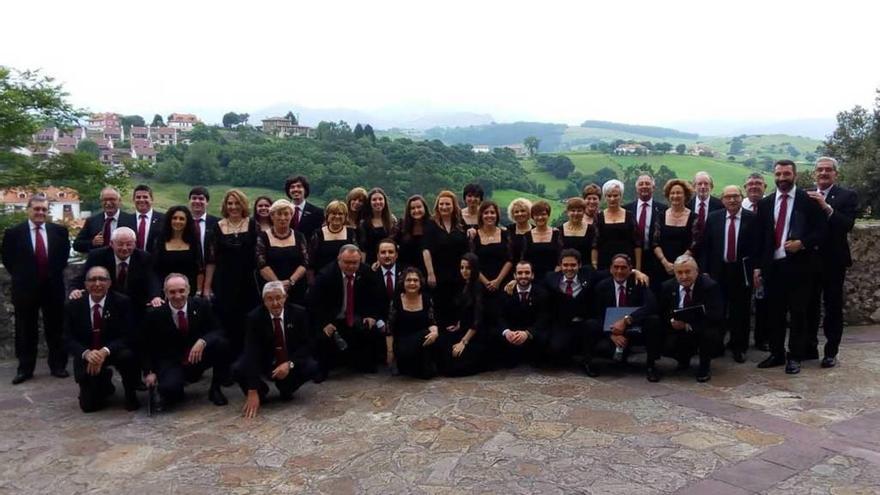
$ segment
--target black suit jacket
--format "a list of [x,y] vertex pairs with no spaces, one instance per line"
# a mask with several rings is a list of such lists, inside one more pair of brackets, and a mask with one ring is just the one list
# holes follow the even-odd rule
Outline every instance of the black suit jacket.
[[546,316],[549,304],[547,290],[533,282],[527,302],[522,302],[518,293],[518,288],[515,287],[512,295],[502,291],[502,296],[499,319],[499,327],[498,332],[502,333],[508,329],[515,331],[527,331],[533,335],[539,332],[538,325],[543,323],[542,319]]
[[[805,248],[800,251],[792,254],[787,252],[786,257],[790,262],[800,264],[807,268],[819,246],[825,239],[828,227],[828,221],[827,216],[815,200],[810,199],[804,190],[796,188],[793,203],[789,201],[788,208],[792,211],[789,226],[788,237],[783,239],[783,243],[787,240],[800,240]],[[761,233],[761,250],[762,264],[765,269],[771,265],[774,260],[773,256],[775,249],[775,226],[776,220],[774,213],[776,194],[774,193],[762,199],[758,206],[758,222]]]
[[[715,280],[720,282],[725,259],[725,236],[728,225],[728,213],[725,209],[714,212],[708,216],[705,230],[696,248],[699,258],[699,265],[701,270]],[[737,262],[745,268],[748,280],[747,284],[751,287],[752,271],[759,262],[760,235],[758,224],[757,215],[746,209],[741,209],[741,215],[739,231],[736,248]]]
[[[692,305],[705,305],[706,315],[701,320],[691,324],[695,331],[717,326],[723,317],[723,299],[720,285],[705,274],[700,274],[693,285],[691,295]],[[673,311],[679,308],[679,282],[674,278],[664,282],[658,297],[658,312],[665,326],[670,327],[669,322],[673,315]]]
[[593,291],[597,283],[604,277],[587,265],[580,268],[577,278],[581,288],[580,292],[573,298],[568,297],[560,285],[564,276],[562,272],[552,272],[546,275],[544,286],[548,294],[549,307],[545,314],[547,320],[538,325],[545,329],[551,326],[562,326],[571,324],[576,317],[585,320],[591,315]]
[[[149,229],[146,240],[145,239],[144,251],[151,253],[153,253],[155,248],[155,244],[161,237],[161,231],[163,227],[164,219],[164,214],[153,210],[152,216],[150,220]],[[139,213],[135,213],[135,222],[136,222],[134,230],[137,234],[137,230],[139,222]]]
[[[708,204],[707,219],[709,214],[717,210],[721,209],[721,210],[725,209],[722,201],[715,197],[710,195],[708,200]],[[695,215],[698,215],[699,213],[697,206],[697,198],[695,194],[694,196],[687,205],[689,209],[693,211]]]
[[[343,304],[345,287],[343,283],[343,275],[338,263],[332,263],[319,272],[314,285],[308,295],[308,307],[312,312],[312,322],[318,331],[328,324],[336,321],[338,315],[344,311]],[[384,296],[384,287],[376,287],[376,276],[366,265],[361,264],[355,275],[354,289],[355,293],[355,301],[354,312],[356,321],[369,317],[378,319],[380,312],[376,309],[380,302],[379,296]]]
[[[102,313],[101,346],[109,348],[111,355],[122,349],[130,346],[133,335],[133,323],[130,299],[123,294],[108,291]],[[80,358],[85,351],[91,349],[92,337],[91,307],[93,303],[89,295],[85,292],[81,298],[68,301],[65,305],[64,313],[63,336],[67,352],[76,358]]]
[[82,273],[74,282],[74,288],[83,290],[85,276],[89,269],[95,266],[101,266],[107,269],[113,282],[113,290],[127,295],[131,300],[135,314],[141,315],[146,305],[155,297],[161,297],[161,288],[154,271],[150,254],[144,251],[135,249],[130,256],[128,262],[128,271],[125,286],[121,287],[116,284],[116,257],[111,247],[103,247],[91,251],[88,256]]
[[[88,218],[74,241],[73,246],[76,251],[85,254],[96,248],[92,243],[92,239],[98,234],[103,232],[105,215],[103,211]],[[133,214],[120,211],[116,228],[123,227],[128,227],[137,232],[135,216]],[[105,246],[109,246],[109,239],[105,239]]]
[[187,357],[190,350],[198,339],[204,339],[209,345],[223,338],[223,333],[218,321],[209,303],[199,299],[189,298],[187,304],[188,331],[185,336],[178,328],[171,313],[178,311],[171,308],[168,302],[157,308],[149,308],[144,318],[142,332],[147,351],[144,362],[144,369],[148,371],[157,371],[163,366],[182,363]]
[[[204,246],[201,246],[202,259],[205,259],[206,251],[206,246],[210,246],[212,242],[212,238],[215,234],[219,220],[219,218],[213,215],[207,214],[205,218],[204,228],[205,228]],[[161,242],[159,239],[155,242]]]
[[853,228],[857,214],[858,200],[856,192],[835,183],[826,194],[826,201],[833,209],[833,213],[828,219],[828,230],[825,239],[819,244],[818,251],[822,262],[825,266],[836,267],[852,267],[852,259],[848,239],[848,235]]
[[[324,210],[309,202],[306,202],[296,230],[302,233],[306,239],[311,239],[313,232],[323,226],[324,220]],[[291,227],[293,226],[291,220]]]
[[[641,325],[647,317],[656,315],[657,309],[656,299],[650,288],[636,284],[634,275],[630,275],[625,284],[627,306],[640,308],[630,314],[634,325]],[[609,277],[600,281],[594,289],[593,306],[593,313],[599,321],[604,320],[607,308],[617,306],[617,289],[613,278]],[[606,328],[613,322],[604,322]]]
[[[35,292],[41,289],[37,276],[37,269],[33,243],[30,237],[29,222],[26,221],[5,230],[2,248],[2,261],[6,269],[11,274],[13,302],[19,296],[37,296]],[[48,269],[48,285],[53,297],[59,296],[63,298],[64,290],[64,277],[63,272],[67,265],[70,249],[70,243],[68,230],[60,225],[48,222],[44,224],[47,243]]]
[[[246,365],[244,369],[247,377],[248,389],[258,389],[261,374],[270,374],[276,365],[274,351],[274,329],[271,315],[265,306],[261,305],[247,314],[244,353]],[[288,358],[296,366],[299,362],[312,354],[312,343],[309,337],[311,333],[307,312],[301,307],[291,304],[285,306],[283,315],[285,342]]]
[[[374,283],[376,288],[376,294],[375,298],[376,304],[376,311],[379,316],[377,317],[387,323],[391,299],[388,298],[384,273],[384,268],[380,267],[376,270],[371,272],[374,279]],[[399,293],[402,289],[403,285],[403,280],[401,267],[398,262],[393,269],[394,289],[395,294]]]
[[[654,199],[651,207],[652,213],[651,220],[648,224],[649,244],[654,237],[656,219],[668,209],[667,205]],[[625,204],[624,208],[632,213],[637,226],[638,222],[640,211],[637,211],[640,200],[636,199],[635,201]],[[650,260],[656,260],[655,256],[643,256],[643,261]]]

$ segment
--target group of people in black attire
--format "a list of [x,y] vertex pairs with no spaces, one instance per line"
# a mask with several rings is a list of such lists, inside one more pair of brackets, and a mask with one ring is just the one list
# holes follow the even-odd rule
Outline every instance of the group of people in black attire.
[[726,186],[720,199],[711,196],[712,178],[702,171],[690,182],[673,178],[662,188],[669,205],[654,200],[655,183],[648,174],[637,178],[635,202],[621,204],[625,186],[617,180],[585,187],[583,197],[566,201],[566,222],[550,226],[551,204],[519,198],[507,206],[508,225],[502,226],[502,211],[475,183],[465,187],[462,207],[453,191],[440,191],[431,209],[422,195],[410,196],[398,221],[382,188],[356,189],[322,209],[308,202],[310,182],[301,175],[285,181],[286,199],[257,198],[253,204],[236,188],[224,193],[220,218],[207,214],[208,189],[192,188],[187,206],[174,206],[163,214],[153,210],[150,186],[138,185],[133,192],[134,213],[121,212],[119,192],[107,187],[101,194],[102,212],[87,219],[72,245],[87,257],[81,275],[66,289],[63,276],[70,246],[66,228],[47,221],[47,198],[31,197],[27,221],[7,230],[2,247],[3,263],[12,275],[16,323],[17,384],[32,377],[36,358],[38,313],[42,310],[51,374],[65,378],[68,354],[72,356],[83,411],[98,410],[113,393],[111,365],[121,374],[127,409],[139,408],[137,390],[155,386],[166,409],[184,398],[184,387],[212,368],[209,399],[218,406],[228,403],[222,388],[237,382],[245,395],[244,416],[254,417],[273,383],[284,400],[307,381],[321,382],[338,366],[371,373],[384,363],[394,372],[420,378],[467,375],[526,362],[544,367],[579,365],[588,376],[599,376],[598,360],[626,361],[634,346],[646,347],[648,381],[657,382],[663,377],[656,363],[663,356],[675,357],[681,370],[698,354],[697,381],[711,378],[711,359],[724,353],[724,339],[736,362],[745,362],[754,303],[754,346],[771,354],[758,367],[785,365],[786,373],[798,373],[802,361],[818,357],[819,309],[824,308],[824,367],[835,367],[842,329],[842,285],[850,259],[847,237],[855,218],[856,194],[836,184],[837,161],[823,156],[816,163],[814,192],[796,188],[796,164],[782,159],[774,167],[776,191],[766,196],[763,176],[753,173],[744,186]]

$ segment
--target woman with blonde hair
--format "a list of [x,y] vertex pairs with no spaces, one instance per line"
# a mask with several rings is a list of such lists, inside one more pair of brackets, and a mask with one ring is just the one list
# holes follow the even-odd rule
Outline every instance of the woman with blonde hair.
[[634,215],[623,208],[621,204],[624,191],[624,184],[616,179],[611,179],[602,185],[602,192],[606,200],[606,209],[599,212],[596,222],[596,234],[591,255],[594,268],[602,270],[609,269],[612,257],[618,254],[627,254],[634,262],[634,266],[637,270],[641,270],[642,264],[642,240],[638,230]]
[[662,273],[652,274],[659,277],[658,283],[670,279],[673,275],[674,262],[677,257],[683,254],[691,255],[691,249],[694,242],[694,230],[696,226],[697,215],[686,206],[693,195],[693,189],[689,183],[680,179],[670,179],[664,186],[664,193],[669,205],[664,214],[659,215],[654,220],[654,235],[651,241],[652,254],[656,257],[663,269]]
[[336,262],[341,247],[347,244],[356,244],[356,230],[346,224],[349,214],[346,204],[338,200],[329,202],[325,209],[325,222],[321,229],[316,230],[313,234],[309,247],[311,262],[311,270],[315,275],[330,264]]
[[469,245],[456,196],[452,191],[444,190],[439,193],[435,201],[433,222],[429,222],[425,233],[423,254],[427,276],[428,285],[434,289],[434,299],[438,322],[442,328],[455,318],[454,298],[459,281],[458,270],[461,256],[467,252]]
[[522,259],[522,255],[525,244],[525,238],[534,226],[530,223],[532,202],[525,198],[515,198],[508,206],[507,211],[507,215],[511,223],[507,228],[509,236],[511,259],[514,264]]
[[270,230],[258,233],[255,251],[255,259],[258,272],[263,283],[271,281],[281,281],[287,291],[289,302],[302,305],[305,301],[306,283],[303,279],[306,275],[309,262],[309,255],[304,235],[300,232],[292,229],[290,224],[294,213],[294,208],[291,202],[285,199],[279,199],[273,203],[270,209],[270,216],[273,224]]

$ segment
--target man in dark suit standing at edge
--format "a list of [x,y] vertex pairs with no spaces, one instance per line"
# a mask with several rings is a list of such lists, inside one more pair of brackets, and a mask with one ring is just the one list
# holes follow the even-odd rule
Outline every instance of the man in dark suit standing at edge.
[[836,184],[838,161],[830,157],[820,157],[816,162],[813,172],[817,189],[806,192],[820,207],[826,215],[828,224],[828,233],[824,240],[819,244],[816,259],[819,264],[819,276],[814,288],[809,308],[807,353],[818,358],[817,339],[820,309],[820,303],[824,303],[823,329],[826,339],[821,367],[828,368],[836,366],[838,352],[843,330],[843,287],[847,268],[853,265],[847,236],[853,228],[857,212],[858,199],[856,192]]
[[[784,365],[786,374],[796,374],[800,372],[801,362],[806,357],[806,347],[808,343],[808,306],[812,292],[812,285],[815,281],[814,254],[826,236],[828,220],[827,215],[816,201],[810,198],[806,192],[795,186],[797,174],[795,162],[788,160],[778,160],[773,168],[777,189],[775,193],[759,201],[758,211],[762,240],[762,267],[754,271],[754,282],[757,289],[763,281],[766,286],[765,292],[768,302],[771,355],[759,364],[759,369]],[[787,356],[785,351],[786,321],[787,313],[790,321],[789,346]]]
[[290,199],[294,207],[293,216],[291,220],[291,228],[302,233],[308,241],[311,239],[312,233],[316,230],[321,228],[324,222],[324,210],[306,201],[310,193],[310,186],[306,177],[302,176],[292,176],[287,179],[285,183],[285,192]]
[[135,216],[121,211],[121,197],[118,191],[110,186],[101,190],[100,197],[103,211],[88,218],[74,241],[73,246],[76,251],[85,254],[92,250],[100,247],[109,246],[112,233],[115,229],[124,226],[135,229]]
[[51,373],[54,377],[65,378],[70,374],[66,371],[67,357],[62,340],[62,320],[65,297],[64,273],[68,260],[70,248],[69,233],[65,227],[48,222],[49,203],[45,195],[34,195],[29,200],[27,206],[28,221],[6,229],[2,247],[2,261],[12,280],[12,300],[15,316],[15,351],[19,364],[12,384],[18,384],[32,378],[37,358],[38,344],[38,316],[42,311],[45,337],[49,353],[48,360]]

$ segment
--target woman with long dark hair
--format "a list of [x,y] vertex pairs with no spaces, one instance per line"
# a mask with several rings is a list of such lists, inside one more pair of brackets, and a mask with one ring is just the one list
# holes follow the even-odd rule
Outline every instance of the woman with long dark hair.
[[480,372],[483,347],[479,333],[483,330],[483,292],[479,279],[480,268],[477,256],[472,253],[465,253],[459,260],[459,274],[461,291],[456,294],[455,308],[457,311],[455,320],[441,331],[438,344],[438,366],[441,373],[447,376],[465,376]]
[[394,237],[399,249],[398,263],[403,267],[415,267],[424,273],[425,267],[423,248],[423,241],[425,233],[431,220],[427,201],[420,195],[414,195],[407,199],[402,224]]
[[410,267],[403,271],[403,288],[399,288],[391,304],[386,330],[392,339],[393,358],[395,359],[399,373],[410,376],[425,379],[435,376],[437,372],[435,344],[439,336],[439,330],[434,317],[432,299],[424,292],[425,280],[418,268]]
[[254,200],[253,213],[254,211],[253,220],[260,231],[267,231],[272,228],[272,221],[269,214],[269,211],[273,203],[273,200],[267,196],[259,196]]
[[367,191],[362,187],[355,187],[347,193],[345,204],[347,209],[347,216],[345,226],[357,229],[361,221],[369,213],[365,208],[367,201]]
[[393,237],[397,227],[397,220],[391,212],[387,196],[381,188],[372,188],[367,195],[367,207],[363,220],[359,223],[358,236],[358,242],[365,255],[365,261],[369,266],[376,262],[378,244],[383,239]]
[[189,281],[191,294],[200,293],[204,290],[204,265],[195,226],[191,212],[186,206],[178,205],[168,209],[165,215],[160,238],[156,244],[153,260],[154,269],[160,281],[164,281],[165,277],[171,273],[179,273],[185,275]]

